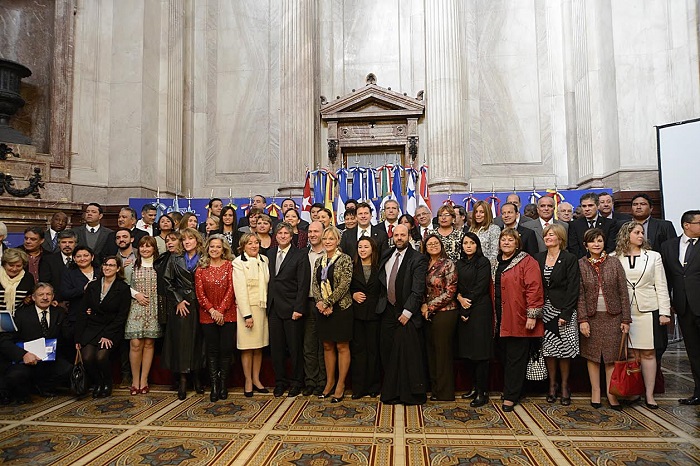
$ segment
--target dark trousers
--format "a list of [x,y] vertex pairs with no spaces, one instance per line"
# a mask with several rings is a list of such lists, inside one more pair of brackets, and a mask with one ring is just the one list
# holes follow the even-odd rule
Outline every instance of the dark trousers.
[[120,365],[122,377],[122,381],[131,379],[130,353],[130,340],[124,339],[118,349],[120,357]]
[[424,326],[427,349],[427,356],[432,395],[443,401],[454,401],[454,395],[454,338],[458,315],[456,310],[449,310],[436,313]]
[[525,337],[500,337],[498,340],[499,355],[504,369],[504,379],[503,398],[508,401],[517,402],[520,397],[526,377],[527,367],[531,338]]
[[[324,358],[323,344],[318,338],[316,330],[316,322],[318,314],[316,307],[316,301],[312,298],[307,299],[307,314],[304,319],[304,332],[303,349],[304,363],[305,385],[308,387],[319,387],[323,389],[326,383],[326,375]],[[353,355],[353,365],[354,363],[354,353]]]
[[54,361],[41,361],[37,365],[31,366],[24,364],[15,364],[9,367],[4,377],[8,387],[16,395],[23,396],[29,393],[29,387],[36,385],[42,390],[52,390],[59,386],[69,386],[70,382],[69,377],[72,370],[72,365],[63,359],[58,358]]
[[111,387],[112,383],[110,361],[110,357],[112,349],[101,349],[96,345],[89,344],[82,346],[81,353],[86,372],[92,384],[102,385]]
[[228,358],[229,362],[233,352],[236,333],[236,323],[232,322],[226,322],[222,325],[212,324],[202,324],[202,330],[204,338],[206,350],[207,360],[212,360],[221,361]]
[[473,360],[467,359],[467,364],[470,369],[472,377],[472,385],[476,388],[478,392],[484,393],[488,392],[489,384],[489,376],[490,360]]
[[[276,386],[285,386],[302,387],[304,380],[303,333],[304,329],[304,319],[293,320],[291,319],[282,319],[272,310],[269,315],[268,322],[270,339],[270,348],[272,359]],[[287,378],[285,369],[286,353],[287,349],[289,351],[291,366],[291,376]]]
[[364,320],[354,319],[353,326],[353,338],[351,342],[351,347],[352,361],[351,365],[352,375],[352,386],[353,394],[362,394],[379,393],[380,389],[379,335],[380,325],[380,320]]
[[676,315],[683,335],[684,344],[690,364],[693,377],[695,384],[693,396],[700,397],[700,316],[694,315],[691,311],[689,303],[683,315]]

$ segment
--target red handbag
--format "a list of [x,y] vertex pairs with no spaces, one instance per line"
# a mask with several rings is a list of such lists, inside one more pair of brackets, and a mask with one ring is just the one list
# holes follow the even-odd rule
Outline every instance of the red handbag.
[[618,357],[609,383],[609,392],[615,396],[626,397],[642,395],[645,390],[641,369],[641,364],[638,358],[628,359],[628,347],[630,340],[628,332],[621,340]]

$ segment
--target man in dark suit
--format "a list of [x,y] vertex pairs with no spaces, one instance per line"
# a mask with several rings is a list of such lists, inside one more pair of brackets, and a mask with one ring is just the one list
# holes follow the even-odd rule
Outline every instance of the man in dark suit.
[[695,385],[693,394],[689,397],[678,400],[680,404],[689,405],[700,405],[700,251],[700,210],[692,210],[684,213],[681,218],[683,233],[680,237],[669,239],[662,244],[661,250],[672,306],[675,311],[684,339],[685,348],[688,356]]
[[653,209],[651,199],[646,193],[638,193],[632,199],[632,218],[637,222],[643,225],[644,229],[645,237],[652,247],[654,251],[660,252],[662,244],[666,241],[677,236],[673,223],[667,220],[652,218],[651,215]]
[[[506,203],[511,203],[516,206],[517,222],[520,225],[527,226],[534,220],[526,216],[520,214],[521,205],[521,201],[520,196],[516,193],[510,193],[506,199]],[[502,215],[494,218],[493,223],[497,224],[502,230],[504,227],[504,222]]]
[[568,250],[579,258],[586,256],[586,250],[583,242],[583,238],[586,231],[591,228],[598,228],[602,230],[605,236],[605,252],[610,253],[615,250],[616,240],[616,236],[619,229],[615,221],[602,217],[598,211],[598,196],[594,193],[586,193],[580,197],[580,205],[583,213],[582,217],[572,221],[569,226],[568,233]]
[[568,233],[569,223],[560,220],[554,219],[554,212],[555,202],[553,198],[548,196],[543,196],[538,199],[537,205],[538,219],[532,222],[528,222],[524,226],[532,230],[535,234],[535,238],[537,242],[539,252],[543,252],[547,249],[544,242],[543,235],[544,228],[549,225],[555,223],[561,225]]
[[[139,241],[145,236],[149,236],[146,231],[136,228],[137,218],[136,211],[130,207],[125,207],[120,210],[117,221],[119,229],[126,229],[130,231],[133,239],[133,247],[138,250]],[[116,233],[112,232],[105,248],[105,255],[116,255],[119,249],[117,245]]]
[[535,236],[535,232],[531,229],[525,227],[517,222],[517,206],[512,203],[507,203],[501,206],[501,216],[504,224],[504,228],[510,228],[514,229],[519,233],[521,238],[522,250],[528,254],[533,255],[539,251],[537,240]]
[[612,210],[614,205],[612,194],[605,192],[598,194],[599,201],[598,205],[599,211],[599,215],[605,218],[615,221],[619,225],[621,225],[633,219],[631,215],[623,213]]
[[388,237],[383,225],[371,226],[371,207],[366,203],[363,202],[358,204],[356,212],[358,223],[356,227],[345,230],[341,238],[340,247],[341,251],[355,259],[357,252],[357,243],[360,237],[365,236],[369,236],[375,241],[379,248],[380,258],[382,253],[388,249]]
[[36,355],[16,346],[16,342],[29,342],[43,337],[47,339],[63,337],[65,313],[57,308],[50,306],[54,298],[53,288],[50,284],[39,282],[32,295],[33,303],[19,308],[16,312],[14,318],[18,330],[0,341],[1,352],[15,362],[6,372],[5,377],[8,386],[20,403],[28,401],[28,387],[35,385],[42,396],[54,396],[54,390],[59,385],[68,385],[69,377],[72,367],[70,363],[58,357],[55,361],[43,361]]
[[44,257],[40,271],[39,280],[42,282],[48,282],[53,286],[54,290],[55,299],[62,308],[66,309],[60,294],[62,277],[65,270],[67,270],[72,262],[72,254],[77,244],[77,235],[71,230],[61,231],[58,235],[58,251],[52,254],[48,254]]
[[[274,397],[281,397],[289,386],[288,397],[294,397],[300,394],[304,383],[304,367],[303,344],[304,316],[307,311],[307,302],[310,286],[310,267],[306,250],[296,248],[291,245],[293,229],[288,223],[282,222],[274,229],[278,245],[268,250],[270,278],[268,286],[267,305],[270,347],[275,378]],[[287,349],[289,351],[291,362],[291,377],[286,377],[285,362]]]
[[[219,198],[211,198],[207,206],[208,212],[208,216],[220,217],[222,211],[224,206],[223,201]],[[205,221],[200,223],[198,227],[198,231],[204,235],[206,234],[206,217]]]
[[42,246],[46,252],[51,253],[58,251],[58,234],[65,230],[68,222],[68,216],[63,212],[55,212],[51,218],[50,222],[50,226],[46,231],[44,236],[45,240]]
[[380,343],[381,359],[384,371],[384,381],[381,394],[381,401],[390,404],[402,403],[409,405],[422,404],[427,401],[422,336],[422,317],[420,310],[426,287],[427,257],[410,247],[408,229],[403,225],[398,225],[393,232],[394,246],[384,256],[380,264],[379,280],[382,285],[376,313],[381,314]]
[[112,230],[101,225],[101,220],[103,217],[104,211],[101,205],[97,203],[89,203],[85,210],[85,218],[86,224],[73,229],[77,236],[78,245],[83,246],[87,246],[91,248],[97,261],[100,262],[105,255],[105,248],[108,244]]

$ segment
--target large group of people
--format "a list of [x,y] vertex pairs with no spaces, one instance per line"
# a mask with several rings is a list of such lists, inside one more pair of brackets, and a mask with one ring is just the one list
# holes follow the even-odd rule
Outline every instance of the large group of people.
[[[198,393],[204,393],[201,373],[208,374],[211,402],[228,399],[229,377],[236,348],[239,352],[246,397],[268,392],[261,379],[264,349],[269,346],[274,376],[273,396],[314,396],[341,404],[351,383],[353,399],[379,396],[383,403],[411,405],[455,400],[455,359],[464,360],[473,385],[462,397],[475,409],[489,402],[491,361],[497,357],[503,372],[502,411],[511,412],[523,395],[528,374],[543,359],[548,378],[547,403],[571,404],[571,361],[579,355],[586,360],[591,387],[591,407],[601,408],[601,363],[608,384],[622,341],[640,358],[647,408],[658,408],[653,390],[673,308],[681,326],[695,381],[695,392],[679,403],[700,405],[700,263],[696,242],[700,235],[700,210],[687,211],[680,220],[684,232],[678,237],[671,222],[651,218],[652,200],[643,192],[632,199],[632,216],[614,215],[610,196],[587,193],[580,199],[581,216],[567,219],[567,206],[559,206],[560,219],[554,219],[555,200],[542,196],[532,217],[521,214],[520,198],[511,194],[495,219],[487,202],[477,202],[471,212],[448,205],[440,206],[435,217],[425,205],[417,208],[414,215],[401,215],[397,201],[385,202],[382,222],[373,226],[371,205],[349,200],[340,228],[333,225],[333,214],[319,203],[311,207],[311,222],[302,221],[293,199],[284,199],[282,218],[272,218],[264,212],[265,198],[257,195],[246,217],[238,219],[234,208],[212,198],[209,218],[200,223],[192,214],[156,216],[153,204],[144,206],[139,220],[131,207],[121,209],[116,231],[102,225],[103,207],[93,202],[85,208],[84,223],[70,231],[65,213],[54,214],[47,229],[27,227],[22,247],[1,249],[0,309],[13,315],[17,331],[0,333],[0,400],[27,402],[29,386],[48,396],[67,379],[78,350],[84,363],[94,398],[112,394],[112,368],[118,359],[123,383],[132,396],[149,393],[149,376],[159,338],[163,340],[159,364],[172,372],[179,399],[185,399],[190,382]],[[16,344],[41,338],[57,340],[56,360],[44,361]],[[606,388],[607,402],[612,409],[621,409],[621,402]]]

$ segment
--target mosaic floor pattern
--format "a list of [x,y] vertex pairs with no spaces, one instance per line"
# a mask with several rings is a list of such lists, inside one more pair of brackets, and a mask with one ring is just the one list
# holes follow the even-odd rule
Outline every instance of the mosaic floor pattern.
[[313,397],[275,398],[270,394],[247,398],[235,390],[226,401],[210,403],[207,395],[191,394],[185,401],[178,401],[174,393],[156,386],[147,396],[130,396],[127,390],[115,390],[114,397],[103,399],[60,397],[46,399],[35,397],[32,404],[0,406],[0,465],[235,465],[258,466],[432,465],[573,465],[598,466],[657,465],[700,465],[700,406],[680,406],[676,399],[687,394],[686,388],[691,382],[684,363],[666,357],[670,364],[664,366],[668,392],[656,398],[661,409],[649,410],[640,402],[618,412],[606,407],[594,410],[585,394],[574,394],[572,405],[548,404],[541,395],[531,394],[511,413],[502,412],[498,393],[492,393],[492,402],[475,410],[460,398],[455,402],[430,402],[423,406],[387,406],[374,399],[351,400],[348,395],[339,405]]

